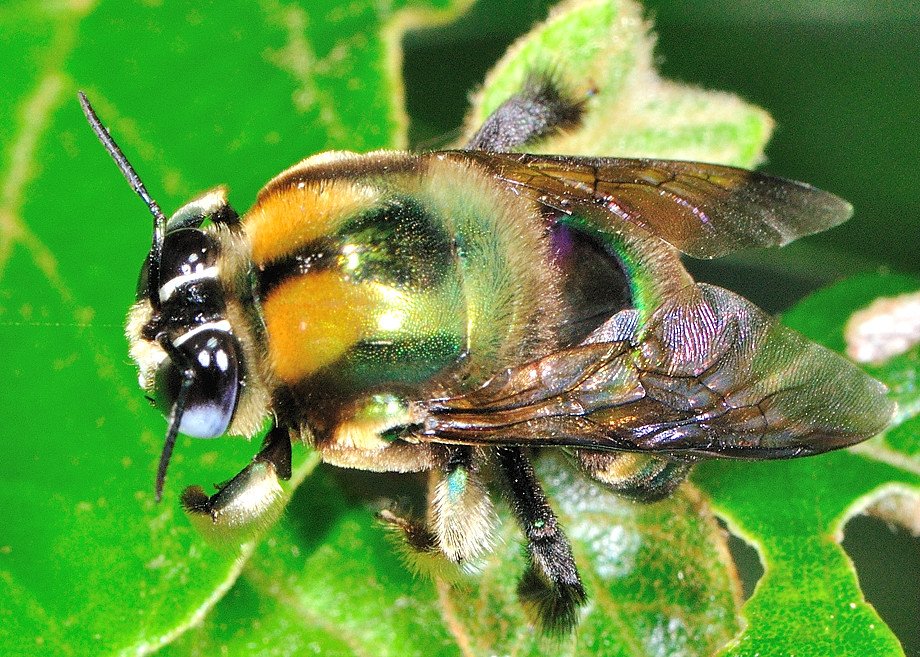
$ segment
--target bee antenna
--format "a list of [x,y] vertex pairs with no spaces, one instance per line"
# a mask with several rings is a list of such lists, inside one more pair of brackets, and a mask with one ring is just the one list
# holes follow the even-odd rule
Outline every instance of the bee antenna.
[[168,465],[177,439],[179,422],[175,421],[171,418],[161,454],[155,482],[155,502],[161,502]]
[[79,101],[84,114],[91,128],[119,168],[131,187],[146,204],[154,219],[153,239],[149,258],[150,266],[148,282],[148,297],[155,306],[159,305],[154,293],[159,289],[158,273],[166,227],[167,218],[159,206],[149,194],[140,178],[108,131],[103,125],[83,91],[78,91]]
[[166,334],[160,334],[157,339],[161,346],[168,355],[182,370],[182,381],[176,398],[172,406],[168,421],[168,428],[158,467],[155,484],[155,499],[157,503],[161,502],[168,465],[174,448],[182,418],[185,411],[189,393],[194,382],[194,371],[191,369],[188,356],[183,352],[175,347]]

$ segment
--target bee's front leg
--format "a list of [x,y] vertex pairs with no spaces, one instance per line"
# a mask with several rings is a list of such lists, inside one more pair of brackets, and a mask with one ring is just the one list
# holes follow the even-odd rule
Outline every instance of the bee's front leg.
[[505,477],[511,508],[526,538],[530,566],[518,584],[518,595],[523,606],[533,612],[537,623],[545,630],[552,633],[565,634],[575,626],[577,610],[587,599],[572,553],[571,548],[538,480],[532,465],[520,447],[501,447],[496,450],[498,464]]
[[181,498],[182,504],[192,519],[208,519],[211,523],[200,523],[203,529],[228,528],[247,526],[265,527],[276,519],[283,507],[283,492],[278,481],[291,479],[291,444],[289,430],[275,425],[267,434],[261,450],[249,465],[228,482],[220,486],[218,492],[209,497],[200,486],[191,486],[185,489]]

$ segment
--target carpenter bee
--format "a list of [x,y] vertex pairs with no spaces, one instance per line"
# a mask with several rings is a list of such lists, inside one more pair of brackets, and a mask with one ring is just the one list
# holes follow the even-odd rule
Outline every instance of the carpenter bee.
[[329,152],[309,157],[269,181],[243,218],[232,209],[222,187],[195,198],[167,219],[81,93],[81,105],[93,129],[154,218],[153,243],[144,263],[126,330],[142,388],[169,420],[156,480],[159,501],[177,433],[206,438],[228,434],[252,437],[271,424],[261,450],[242,472],[210,497],[197,485],[186,489],[181,500],[188,513],[218,527],[252,523],[276,513],[281,503],[278,480],[291,477],[291,441],[306,443],[333,465],[375,471],[430,472],[429,508],[424,521],[386,512],[380,515],[404,537],[412,551],[464,565],[489,550],[495,516],[488,490],[501,489],[525,537],[529,564],[518,586],[519,598],[541,629],[561,633],[573,629],[586,596],[568,543],[529,459],[535,448],[559,447],[588,478],[639,501],[663,498],[684,479],[694,461],[711,458],[758,460],[806,456],[852,445],[884,429],[894,410],[884,387],[845,360],[784,326],[748,301],[725,289],[695,282],[682,265],[679,254],[711,259],[742,248],[779,245],[841,223],[852,214],[848,202],[808,185],[735,168],[691,162],[523,154],[528,145],[579,122],[584,103],[568,98],[550,78],[536,76],[492,114],[464,149],[433,152]]

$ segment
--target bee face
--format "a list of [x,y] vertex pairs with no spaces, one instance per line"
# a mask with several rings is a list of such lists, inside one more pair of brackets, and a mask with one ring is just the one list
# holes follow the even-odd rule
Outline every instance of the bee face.
[[280,514],[279,479],[290,478],[291,440],[307,443],[333,465],[381,471],[430,473],[430,506],[425,521],[381,514],[416,554],[464,565],[489,549],[495,516],[488,490],[501,488],[526,538],[529,565],[517,592],[536,623],[549,632],[569,632],[586,597],[570,548],[529,461],[529,449],[563,447],[587,477],[628,497],[652,501],[666,495],[685,477],[693,461],[705,458],[768,459],[809,455],[853,444],[882,430],[894,411],[882,386],[841,358],[776,323],[770,316],[730,291],[694,282],[681,263],[680,253],[706,259],[751,246],[778,245],[843,222],[852,211],[846,201],[806,185],[729,167],[688,162],[511,154],[561,126],[577,126],[582,108],[545,78],[536,77],[491,116],[464,150],[429,153],[326,153],[308,159],[270,180],[244,218],[234,212],[220,188],[187,203],[167,220],[81,95],[90,124],[154,217],[154,238],[126,329],[142,387],[169,420],[156,486],[158,500],[177,433],[210,438],[226,433],[253,436],[268,422],[272,426],[252,463],[210,497],[199,487],[186,488],[181,501],[191,516],[216,529],[259,522]]
[[[253,399],[261,389],[257,373],[248,371],[246,350],[252,338],[247,334],[242,343],[233,323],[245,330],[245,323],[231,321],[233,301],[228,304],[227,296],[236,292],[226,274],[239,259],[225,257],[225,251],[234,244],[227,227],[237,222],[238,217],[227,202],[224,190],[216,189],[186,204],[167,220],[153,203],[155,223],[154,243],[140,270],[136,304],[130,310],[126,329],[131,355],[139,369],[139,384],[153,404],[171,420],[158,478],[157,493],[159,497],[173,443],[178,432],[194,437],[211,438],[223,435],[232,427],[242,398],[247,411],[244,429],[253,430]],[[264,405],[264,400],[256,400],[255,405]]]
[[166,233],[159,269],[159,288],[153,292],[158,303],[155,308],[150,299],[141,299],[130,312],[127,330],[132,355],[139,367],[141,387],[152,397],[156,406],[168,414],[182,394],[184,406],[178,431],[191,436],[205,438],[220,436],[226,432],[236,408],[242,377],[241,348],[227,319],[222,287],[218,277],[219,244],[210,236],[197,228],[178,228]]

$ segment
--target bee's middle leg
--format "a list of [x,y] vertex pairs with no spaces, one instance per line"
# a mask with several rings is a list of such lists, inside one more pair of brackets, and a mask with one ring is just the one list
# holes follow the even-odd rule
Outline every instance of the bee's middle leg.
[[491,500],[480,473],[481,463],[472,447],[459,446],[447,448],[443,467],[432,470],[430,476],[427,520],[423,522],[398,515],[390,511],[381,511],[380,518],[398,529],[413,552],[419,555],[443,557],[456,564],[468,563],[491,549],[493,542],[493,530],[496,519]]

